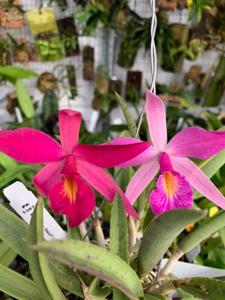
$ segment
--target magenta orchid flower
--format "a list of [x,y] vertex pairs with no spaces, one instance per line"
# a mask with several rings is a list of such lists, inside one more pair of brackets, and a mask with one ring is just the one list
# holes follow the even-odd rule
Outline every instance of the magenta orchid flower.
[[[220,207],[225,209],[225,198],[209,179],[189,157],[201,159],[208,159],[225,148],[225,132],[207,131],[198,127],[194,127],[186,128],[177,134],[167,143],[167,133],[165,105],[161,99],[149,91],[147,91],[147,96],[145,108],[152,146],[134,159],[119,166],[124,167],[136,164],[143,164],[134,175],[127,187],[125,194],[132,205],[144,190],[154,178],[159,171],[161,173],[157,181],[157,187],[150,194],[149,198],[152,211],[157,215],[176,208],[191,208],[193,204],[193,188]],[[115,145],[121,142],[114,141]]]
[[127,213],[135,217],[138,217],[136,212],[131,205],[120,188],[108,173],[101,168],[109,168],[131,159],[136,156],[149,147],[149,144],[135,139],[123,138],[124,145],[112,145],[108,144],[94,145],[78,145],[79,132],[81,121],[81,113],[70,110],[62,110],[59,114],[59,121],[61,145],[48,135],[38,130],[29,128],[24,128],[13,130],[4,130],[0,131],[0,151],[20,162],[27,163],[47,163],[47,165],[40,170],[34,178],[34,183],[39,192],[42,196],[48,196],[50,201],[50,206],[53,212],[63,214],[69,217],[71,227],[77,226],[91,214],[95,205],[95,200],[94,193],[91,186],[109,200],[112,201],[116,193],[119,193],[123,199]]

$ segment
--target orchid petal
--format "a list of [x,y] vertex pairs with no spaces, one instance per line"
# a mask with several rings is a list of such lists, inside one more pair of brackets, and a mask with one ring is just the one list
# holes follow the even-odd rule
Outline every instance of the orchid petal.
[[221,151],[225,148],[225,131],[207,131],[201,128],[197,127],[184,128],[181,132],[180,132],[175,135],[168,144],[166,151],[173,156],[190,157],[201,159],[207,159]]
[[185,176],[188,181],[193,188],[194,188],[203,195],[210,200],[220,207],[224,209],[225,209],[225,198],[222,194],[210,180],[192,161],[187,158],[170,157],[173,166],[176,171]]
[[83,160],[103,168],[110,168],[132,159],[148,148],[149,148],[149,142],[139,142],[134,144],[118,145],[103,145],[105,144],[97,145],[87,145],[81,144],[75,147],[74,151],[74,155],[75,155],[77,159]]
[[69,217],[69,223],[70,227],[76,227],[86,219],[90,216],[95,206],[95,200],[94,193],[90,187],[77,175],[71,178],[73,184],[76,188],[76,194],[73,200],[70,198],[65,189],[65,184],[62,182],[55,185],[51,190],[49,194],[50,206],[53,212],[65,215]]
[[61,180],[61,174],[63,167],[63,161],[59,162],[57,162],[49,163],[38,172],[33,179],[33,182],[39,192],[42,196],[44,196],[48,195],[53,186],[60,182]]
[[59,113],[59,117],[60,137],[63,148],[66,153],[72,153],[74,146],[76,146],[78,142],[79,138],[79,134],[81,121],[81,115],[79,112],[65,109],[66,110],[61,110]]
[[138,218],[138,216],[136,212],[132,207],[129,202],[120,188],[110,175],[105,171],[100,168],[86,162],[82,161],[77,161],[77,168],[78,172],[82,178],[86,180],[91,186],[106,198],[112,202],[114,198],[117,193],[119,193],[122,198],[124,202],[125,208],[128,214],[136,218]]
[[[149,143],[149,148],[148,148],[134,158],[130,160],[118,165],[117,167],[123,168],[127,168],[133,166],[139,165],[144,163],[147,161],[151,160],[156,154],[156,149],[152,147],[150,147],[151,145],[150,141]],[[116,145],[132,144],[136,142],[141,142],[140,140],[130,137],[121,137],[113,139],[110,143],[107,144]]]
[[193,194],[192,189],[190,185],[185,178],[176,172],[172,171],[173,172],[166,172],[159,176],[157,183],[157,188],[153,190],[150,194],[149,201],[150,199],[151,208],[154,214],[159,215],[173,209],[180,208],[191,208],[193,205]]
[[12,158],[20,162],[27,163],[44,163],[57,161],[63,158],[64,153],[60,144],[59,144],[52,138],[46,134],[38,130],[29,128],[21,128],[14,130],[4,130],[0,131],[0,151]]
[[155,159],[142,165],[134,175],[128,185],[125,194],[131,204],[132,206],[139,196],[150,183],[153,179],[159,170],[159,166],[158,159],[155,158]]
[[164,151],[165,148],[167,143],[167,134],[166,117],[166,113],[165,106],[162,100],[156,95],[147,90],[146,99],[146,103],[145,108],[147,119],[149,129],[151,140],[153,144],[157,149],[159,151]]

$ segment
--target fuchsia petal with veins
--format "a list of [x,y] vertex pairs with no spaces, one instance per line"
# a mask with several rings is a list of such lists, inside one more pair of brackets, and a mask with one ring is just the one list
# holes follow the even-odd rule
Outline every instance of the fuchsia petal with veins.
[[80,160],[86,161],[97,166],[104,168],[110,168],[116,166],[133,158],[149,147],[149,142],[137,142],[139,143],[120,145],[111,145],[107,144],[107,145],[103,144],[99,145],[87,145],[81,144],[75,147],[74,151],[74,155]]
[[175,170],[186,177],[188,181],[191,185],[194,188],[204,196],[223,209],[225,209],[225,198],[223,195],[210,180],[190,159],[186,158],[184,158],[172,157],[171,160],[173,164]]
[[138,219],[138,215],[134,209],[131,205],[126,197],[120,188],[110,175],[105,171],[98,167],[86,162],[80,161],[79,160],[77,165],[78,171],[82,178],[86,180],[90,185],[107,199],[111,201],[113,201],[114,198],[117,193],[121,196],[124,202],[125,207],[128,214]]
[[59,111],[59,120],[60,134],[60,138],[62,145],[64,151],[69,154],[73,152],[74,147],[77,145],[79,138],[79,134],[81,122],[81,114],[78,112],[71,110],[66,110],[68,109],[64,110]]
[[151,140],[153,144],[158,150],[159,151],[164,151],[165,147],[167,143],[167,134],[166,117],[166,113],[165,106],[163,102],[159,97],[147,90],[146,93],[146,101],[145,108],[148,124]]
[[[151,145],[150,141],[149,143],[149,147],[141,153],[134,158],[125,162],[121,163],[122,164],[117,165],[117,167],[122,168],[127,168],[133,166],[139,165],[151,160],[156,156],[156,151],[154,147],[150,147]],[[141,142],[141,141],[135,138],[126,138],[120,137],[112,140],[112,141],[106,144],[115,145],[132,144],[135,142]]]
[[175,135],[168,144],[167,149],[168,153],[174,156],[187,157],[191,157],[201,159],[207,159],[218,153],[224,149],[225,149],[225,131],[207,131],[204,129],[197,127],[184,128],[181,132],[180,132]]
[[48,195],[48,194],[52,188],[52,186],[60,182],[61,180],[61,175],[64,163],[64,161],[60,161],[60,162],[49,163],[44,167],[34,176],[33,181],[37,189],[42,196],[44,196]]
[[134,203],[140,195],[154,178],[159,170],[159,163],[157,159],[155,159],[142,165],[134,175],[128,185],[125,194],[132,205],[134,204]]
[[0,130],[0,151],[14,159],[20,162],[27,163],[41,163],[52,162],[60,160],[64,157],[64,153],[61,145],[56,142],[53,138],[42,132],[38,130],[29,128],[22,128],[14,130]]

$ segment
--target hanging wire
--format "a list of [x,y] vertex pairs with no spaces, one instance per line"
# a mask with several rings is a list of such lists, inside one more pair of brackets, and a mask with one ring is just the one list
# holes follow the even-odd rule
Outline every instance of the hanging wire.
[[[155,37],[157,26],[157,22],[156,9],[155,0],[150,0],[150,8],[152,13],[151,22],[150,33],[151,37],[150,46],[150,62],[151,80],[151,84],[150,91],[154,93],[156,93],[156,86],[157,66],[157,56],[155,42]],[[143,108],[138,122],[136,136],[134,137],[138,137],[143,118],[144,114],[144,106]]]

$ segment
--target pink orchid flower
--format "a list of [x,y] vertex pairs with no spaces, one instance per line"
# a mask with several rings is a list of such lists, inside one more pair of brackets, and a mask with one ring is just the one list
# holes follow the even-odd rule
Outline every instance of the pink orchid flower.
[[48,196],[50,201],[50,206],[53,212],[63,214],[69,217],[71,227],[77,226],[91,214],[95,206],[95,200],[94,193],[91,186],[109,200],[112,201],[116,193],[119,193],[123,199],[128,214],[138,217],[136,212],[112,177],[101,168],[109,168],[131,159],[149,147],[149,143],[141,142],[135,139],[124,138],[124,145],[112,145],[108,144],[96,145],[78,145],[79,133],[81,121],[81,113],[70,110],[61,110],[59,114],[59,121],[61,145],[48,135],[38,130],[29,128],[24,128],[13,130],[4,130],[0,131],[0,151],[20,162],[27,163],[47,163],[47,165],[40,170],[34,178],[34,183],[38,190],[42,196]]
[[[159,171],[161,174],[157,181],[157,187],[150,194],[149,199],[153,213],[158,215],[175,208],[191,208],[193,204],[193,188],[220,207],[225,209],[225,198],[209,179],[189,157],[201,159],[208,159],[225,148],[225,132],[207,131],[198,127],[185,128],[174,136],[167,145],[167,133],[165,105],[161,99],[149,91],[147,91],[147,96],[145,108],[152,146],[134,159],[119,166],[124,167],[136,164],[142,164],[129,183],[126,190],[125,194],[132,205],[144,190],[154,178]],[[114,144],[118,144],[119,142],[114,141]]]

